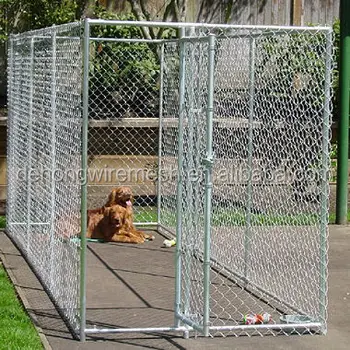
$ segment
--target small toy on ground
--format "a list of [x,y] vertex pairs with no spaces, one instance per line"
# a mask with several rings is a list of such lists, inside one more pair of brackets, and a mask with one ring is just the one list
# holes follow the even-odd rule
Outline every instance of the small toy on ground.
[[164,240],[163,245],[164,247],[168,248],[172,247],[176,245],[176,238],[175,238],[171,240],[166,239]]
[[245,325],[260,324],[265,324],[270,322],[271,320],[271,315],[267,313],[262,313],[264,314],[253,314],[245,315],[243,318],[243,322]]

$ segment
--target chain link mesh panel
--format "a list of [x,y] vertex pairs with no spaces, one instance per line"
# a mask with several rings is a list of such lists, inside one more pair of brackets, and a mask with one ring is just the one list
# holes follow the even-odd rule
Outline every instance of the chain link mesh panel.
[[182,170],[182,185],[181,198],[182,244],[181,248],[182,254],[182,293],[182,311],[184,316],[196,324],[201,324],[203,316],[203,302],[204,283],[198,283],[204,279],[202,264],[204,237],[204,183],[202,174],[203,164],[206,154],[206,133],[207,129],[206,120],[208,92],[208,52],[209,46],[207,40],[203,41],[194,40],[190,42],[185,41],[183,45],[184,65],[184,91],[179,91],[184,94],[183,122],[183,135],[182,150],[183,155]]
[[80,24],[76,23],[21,34],[10,37],[9,67],[8,184],[8,215],[7,231],[22,251],[73,330],[77,330],[79,326],[79,244],[71,239],[80,233],[80,183],[79,178],[81,143],[81,61]]
[[89,110],[89,144],[88,148],[89,162],[89,170],[88,205],[95,208],[104,205],[111,189],[121,185],[131,187],[135,198],[134,210],[136,223],[157,223],[156,190],[158,159],[160,74],[160,46],[155,43],[143,40],[141,28],[129,26],[101,26],[92,27],[90,49]]
[[158,189],[159,217],[158,219],[161,229],[166,229],[175,237],[177,197],[178,165],[178,126],[179,104],[179,42],[169,42],[163,45],[162,68],[162,113],[160,123],[160,130],[161,136],[159,148],[160,153],[159,166]]
[[[217,35],[215,73],[213,146],[215,151],[211,225],[210,324],[212,335],[222,334],[221,327],[231,327],[231,334],[299,333],[319,331],[325,332],[327,300],[326,296],[327,260],[328,163],[330,119],[330,100],[331,40],[329,31],[265,30],[235,30],[226,32],[216,29],[208,31]],[[182,289],[183,308],[192,321],[201,322],[204,278],[202,270],[203,238],[203,210],[200,205],[204,196],[200,163],[194,161],[193,156],[203,159],[204,143],[199,142],[205,135],[193,132],[198,127],[203,133],[205,129],[205,112],[190,124],[191,116],[196,114],[187,104],[194,105],[197,98],[190,93],[192,87],[198,96],[206,90],[195,87],[197,63],[196,50],[192,49],[185,53],[190,69],[185,71],[186,105],[184,120],[184,139],[178,141],[184,145],[182,233],[183,244]],[[272,316],[269,325],[244,327],[244,316],[266,313]],[[306,324],[287,330],[283,328],[286,319],[318,323],[311,331]],[[201,177],[195,187],[187,175],[194,171]],[[207,80],[205,70],[199,74]]]

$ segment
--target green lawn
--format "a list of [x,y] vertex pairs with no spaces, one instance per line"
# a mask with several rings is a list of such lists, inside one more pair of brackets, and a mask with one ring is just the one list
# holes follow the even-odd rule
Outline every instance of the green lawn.
[[[277,226],[290,225],[294,226],[303,225],[315,225],[318,221],[318,216],[314,214],[297,214],[293,215],[277,214],[251,214],[251,225],[256,226]],[[246,213],[241,209],[231,210],[233,209],[220,209],[213,212],[212,225],[216,227],[225,226],[244,226],[246,223]],[[157,209],[154,207],[145,207],[139,208],[135,207],[135,222],[157,222]],[[171,226],[175,226],[175,216],[173,212],[162,211],[163,219]],[[203,218],[198,218],[199,222],[203,220]]]
[[[335,224],[336,214],[337,213],[330,213],[329,216],[329,223],[331,224]],[[347,217],[347,221],[350,222],[350,207],[348,210]]]
[[22,350],[26,349],[30,350],[43,349],[43,347],[37,332],[30,319],[24,310],[7,275],[2,265],[0,263],[0,350]]
[[6,217],[4,216],[0,216],[0,229],[3,228],[7,227],[6,226]]
[[[251,224],[254,226],[276,226],[291,225],[295,226],[302,225],[313,225],[317,223],[318,219],[317,215],[313,214],[300,214],[290,215],[268,214],[251,214]],[[225,210],[223,209],[216,212],[213,216],[213,226],[244,226],[246,221],[246,216],[243,210]],[[136,207],[134,216],[135,222],[157,222],[157,211],[156,207]],[[169,218],[166,220],[169,225],[175,225],[175,218],[174,213],[169,213]],[[6,219],[4,216],[0,216],[0,228],[5,228],[6,224]],[[335,224],[335,213],[329,213],[329,224]],[[350,222],[350,207],[348,213],[348,222]],[[166,214],[163,210],[163,215],[167,215]]]
[[[298,214],[292,215],[270,214],[251,214],[251,224],[254,226],[279,226],[290,225],[294,226],[307,225],[315,225],[318,221],[318,216],[314,214]],[[213,226],[244,226],[246,222],[246,215],[243,210],[228,210],[223,209],[216,211],[213,215]],[[135,222],[157,222],[157,209],[154,207],[135,207]],[[175,226],[175,214],[171,212],[162,211],[163,217],[167,215],[169,219],[165,220],[170,226]],[[331,212],[329,215],[329,224],[335,224],[335,213]],[[348,213],[348,222],[350,222],[350,207]]]
[[134,207],[134,221],[137,222],[157,222],[157,208],[155,207]]

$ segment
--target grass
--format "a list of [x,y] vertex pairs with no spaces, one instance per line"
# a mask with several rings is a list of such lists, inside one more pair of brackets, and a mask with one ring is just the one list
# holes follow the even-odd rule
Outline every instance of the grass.
[[[314,214],[296,214],[292,215],[280,214],[251,214],[251,225],[256,226],[282,226],[286,225],[290,226],[315,225],[318,223],[319,219],[318,215]],[[213,214],[212,221],[212,225],[216,227],[225,226],[246,226],[246,215],[243,209],[232,210],[228,209],[219,209]],[[136,208],[135,213],[135,222],[157,222],[157,211],[156,207],[143,207],[141,208]],[[175,226],[175,213],[163,211],[162,213],[163,217],[168,224]]]
[[[329,216],[329,224],[335,224],[336,214],[337,213],[330,213]],[[347,221],[350,222],[350,209],[349,207],[347,214]]]
[[3,350],[14,349],[29,350],[43,349],[43,347],[37,332],[29,317],[26,313],[17,297],[15,290],[8,277],[2,265],[0,263],[0,340],[0,349]]
[[[318,222],[318,216],[314,214],[296,214],[292,215],[280,214],[251,214],[251,226],[284,226],[286,225],[291,226],[314,225]],[[246,214],[243,210],[231,211],[220,210],[213,214],[212,222],[213,226],[245,226],[247,219]]]
[[330,177],[329,181],[333,183],[336,183],[337,177],[337,161],[335,159],[331,159],[331,164],[330,162],[331,169],[330,167],[331,172],[330,173]]
[[[251,214],[251,224],[254,226],[287,226],[316,225],[319,221],[318,215],[314,214],[296,214],[292,215],[280,214]],[[213,226],[244,226],[246,223],[246,216],[243,210],[226,210],[222,209],[215,212],[213,216]],[[135,209],[135,222],[157,222],[157,211],[156,207],[144,207]],[[163,217],[168,224],[175,226],[175,213],[169,213],[162,211]],[[329,224],[335,224],[335,213],[331,212],[329,215]],[[347,216],[349,223],[350,221],[350,207]]]
[[[317,224],[319,219],[316,214],[296,214],[292,215],[280,214],[251,214],[251,224],[254,226],[281,226],[288,225],[292,226],[305,225],[313,225]],[[226,210],[222,209],[214,213],[213,218],[213,226],[244,226],[246,223],[246,215],[243,210]],[[137,207],[134,216],[135,222],[157,222],[157,207]],[[169,225],[175,225],[175,213],[167,213],[163,212],[163,219],[166,214],[168,216],[168,220],[166,220]],[[0,228],[6,228],[6,216],[0,216]],[[335,224],[335,213],[329,213],[329,224]],[[349,207],[347,218],[350,223],[350,208]]]
[[134,207],[134,221],[137,222],[157,222],[157,208],[155,207]]
[[6,226],[6,217],[4,216],[0,216],[0,229],[3,228],[7,227]]

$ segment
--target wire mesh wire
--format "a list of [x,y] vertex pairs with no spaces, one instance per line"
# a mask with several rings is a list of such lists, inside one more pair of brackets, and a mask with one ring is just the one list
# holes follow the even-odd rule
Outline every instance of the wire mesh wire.
[[75,23],[31,32],[10,37],[9,74],[8,181],[8,216],[7,231],[25,254],[31,265],[74,331],[78,330],[79,314],[79,244],[70,239],[80,233],[80,185],[79,178],[68,178],[67,173],[79,175],[81,151],[81,64],[80,23]]

